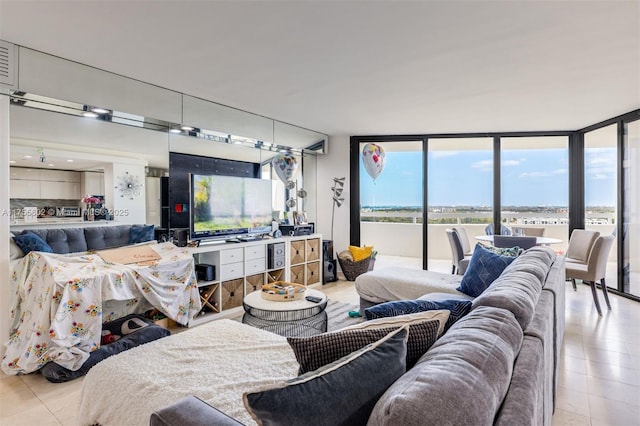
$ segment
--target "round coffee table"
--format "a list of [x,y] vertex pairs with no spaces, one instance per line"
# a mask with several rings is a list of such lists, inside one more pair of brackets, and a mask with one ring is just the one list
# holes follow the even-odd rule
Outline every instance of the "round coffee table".
[[322,299],[317,303],[308,301],[304,299],[289,301],[272,301],[262,298],[260,289],[249,294],[243,299],[243,307],[245,311],[242,321],[243,323],[287,337],[305,337],[319,334],[327,331],[327,314],[325,310],[327,303],[327,298],[325,294],[317,290],[307,288],[305,296],[315,296]]

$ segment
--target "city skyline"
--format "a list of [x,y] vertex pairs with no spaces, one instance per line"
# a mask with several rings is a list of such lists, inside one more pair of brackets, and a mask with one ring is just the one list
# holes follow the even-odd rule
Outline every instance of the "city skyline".
[[[504,150],[502,154],[502,206],[553,206],[560,207],[568,205],[568,153],[566,149]],[[429,155],[429,206],[492,206],[493,159],[491,151],[431,151]],[[387,152],[383,172],[374,180],[366,173],[361,159],[360,164],[360,193],[361,205],[368,207],[390,206],[409,207],[422,205],[422,153],[418,151],[408,152]],[[585,149],[585,201],[587,206],[600,207],[614,207],[616,202],[616,164],[615,149],[605,148]]]

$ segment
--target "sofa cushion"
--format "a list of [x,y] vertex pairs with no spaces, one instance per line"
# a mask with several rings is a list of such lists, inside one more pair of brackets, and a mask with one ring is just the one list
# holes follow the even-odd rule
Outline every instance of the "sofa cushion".
[[365,309],[365,315],[367,320],[379,318],[391,317],[433,310],[449,310],[450,314],[444,328],[444,333],[452,325],[471,310],[472,302],[467,300],[455,300],[455,299],[439,301],[417,299],[413,300],[387,302]]
[[129,237],[128,244],[136,244],[151,241],[154,239],[154,225],[153,224],[149,225],[132,225],[129,232]]
[[[318,369],[347,355],[369,344],[378,341],[400,326],[386,328],[366,328],[332,332],[310,337],[288,337],[288,342],[291,346],[300,365],[299,374]],[[438,337],[439,321],[435,320],[428,320],[409,325],[409,335],[407,345],[407,368],[411,368],[420,357],[428,350]]]
[[369,425],[440,425],[444,423],[454,425],[485,425],[492,424],[509,387],[515,360],[522,343],[523,333],[512,313],[502,309],[484,307],[474,310],[451,327],[412,368],[395,382],[378,401],[369,419]]
[[496,247],[487,245],[488,246],[484,246],[484,248],[502,256],[507,256],[516,257],[523,253],[524,250],[518,246],[511,247],[505,248]]
[[533,316],[544,281],[555,258],[555,254],[548,247],[533,247],[514,260],[491,286],[473,301],[473,309],[479,306],[489,306],[503,308],[513,313],[521,326],[523,330],[527,327]]
[[377,400],[393,382],[405,373],[407,328],[403,327],[392,332],[380,340],[335,362],[276,386],[245,393],[243,399],[246,409],[259,424],[320,425],[365,425]]
[[481,244],[477,244],[475,248],[468,267],[463,277],[457,290],[473,297],[479,296],[503,271],[515,258],[511,256],[503,256],[484,248]]
[[132,225],[113,225],[115,226],[93,227],[84,228],[84,232],[88,250],[99,250],[109,248],[125,246],[129,244],[129,231]]
[[544,372],[545,368],[542,343],[538,340],[525,335],[520,352],[516,360],[509,390],[506,396],[494,423],[497,426],[527,425],[534,426],[551,424],[550,419],[545,423],[543,410],[544,386]]
[[38,235],[31,232],[27,232],[22,234],[17,235],[13,238],[16,244],[25,255],[32,251],[44,252],[53,253],[53,249]]
[[26,232],[32,232],[39,235],[52,249],[54,253],[64,254],[87,251],[87,247],[83,229],[81,228],[51,228],[47,229],[36,229]]
[[342,328],[341,331],[357,329],[386,328],[393,327],[397,327],[405,325],[410,325],[424,321],[437,319],[439,322],[438,336],[442,335],[447,321],[450,315],[450,311],[446,310],[434,310],[392,317],[379,318],[363,322]]

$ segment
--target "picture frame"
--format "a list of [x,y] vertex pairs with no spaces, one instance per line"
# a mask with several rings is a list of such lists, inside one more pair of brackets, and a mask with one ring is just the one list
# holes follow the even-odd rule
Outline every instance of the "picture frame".
[[303,224],[307,224],[307,216],[305,211],[296,211],[295,213],[294,211],[295,224],[299,225]]

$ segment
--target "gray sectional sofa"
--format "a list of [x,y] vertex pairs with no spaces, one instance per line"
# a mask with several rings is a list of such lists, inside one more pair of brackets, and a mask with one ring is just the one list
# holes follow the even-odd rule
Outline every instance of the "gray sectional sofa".
[[[417,363],[389,387],[376,404],[368,420],[368,425],[550,425],[557,385],[559,356],[564,332],[564,258],[545,247],[534,247],[516,258],[482,294],[473,300],[471,312],[457,322],[421,357]],[[192,396],[153,413],[151,417],[151,425],[239,424],[237,422],[201,400]],[[323,424],[310,411],[310,424]],[[455,298],[454,294],[445,292],[444,297]],[[436,300],[444,296],[430,293]]]
[[89,227],[28,229],[21,232],[16,232],[15,234],[33,233],[39,235],[52,249],[54,253],[63,254],[81,252],[89,250],[99,250],[124,246],[129,245],[129,240],[130,230],[132,226],[141,226],[143,225],[126,225],[93,226]]

